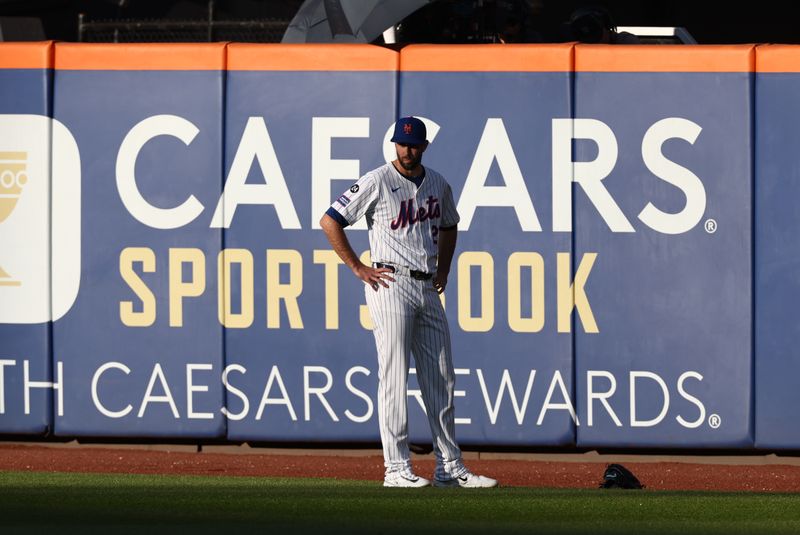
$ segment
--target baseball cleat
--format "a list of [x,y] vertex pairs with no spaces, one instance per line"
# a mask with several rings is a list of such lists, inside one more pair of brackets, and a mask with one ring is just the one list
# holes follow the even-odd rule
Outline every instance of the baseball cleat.
[[416,475],[410,470],[404,470],[386,473],[383,485],[384,487],[403,488],[416,488],[428,486],[430,485],[430,481]]
[[497,480],[480,475],[476,475],[469,472],[467,472],[458,477],[442,480],[434,477],[433,486],[439,487],[484,488],[496,487],[498,484]]

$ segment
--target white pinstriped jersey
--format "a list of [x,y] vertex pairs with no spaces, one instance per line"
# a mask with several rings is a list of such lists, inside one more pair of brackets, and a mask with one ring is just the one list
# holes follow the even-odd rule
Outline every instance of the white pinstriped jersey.
[[424,179],[419,187],[399,173],[391,162],[364,175],[331,205],[350,225],[366,216],[372,261],[404,266],[412,270],[435,273],[438,255],[438,232],[441,227],[447,228],[456,225],[459,220],[450,186],[438,172],[426,167]]

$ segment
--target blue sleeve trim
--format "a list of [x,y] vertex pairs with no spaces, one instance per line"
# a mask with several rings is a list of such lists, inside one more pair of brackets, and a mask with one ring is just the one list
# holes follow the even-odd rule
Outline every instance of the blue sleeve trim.
[[343,228],[349,226],[349,224],[345,218],[336,210],[333,207],[329,207],[326,213],[328,215],[338,222]]

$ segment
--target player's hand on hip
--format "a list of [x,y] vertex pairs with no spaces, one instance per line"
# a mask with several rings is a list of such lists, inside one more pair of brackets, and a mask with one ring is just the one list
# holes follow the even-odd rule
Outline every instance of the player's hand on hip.
[[394,272],[389,268],[374,268],[363,264],[355,269],[355,273],[357,277],[373,288],[376,292],[381,284],[384,288],[389,288],[388,282],[394,282],[395,280],[390,274]]
[[436,272],[438,273],[434,277],[433,282],[433,286],[437,293],[442,294],[445,290],[447,283],[448,275],[440,273]]

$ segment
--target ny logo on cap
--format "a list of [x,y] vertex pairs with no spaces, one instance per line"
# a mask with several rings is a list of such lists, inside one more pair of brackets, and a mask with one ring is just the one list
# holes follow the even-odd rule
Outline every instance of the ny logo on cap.
[[409,123],[403,124],[404,134],[409,135],[412,133],[412,125]]

